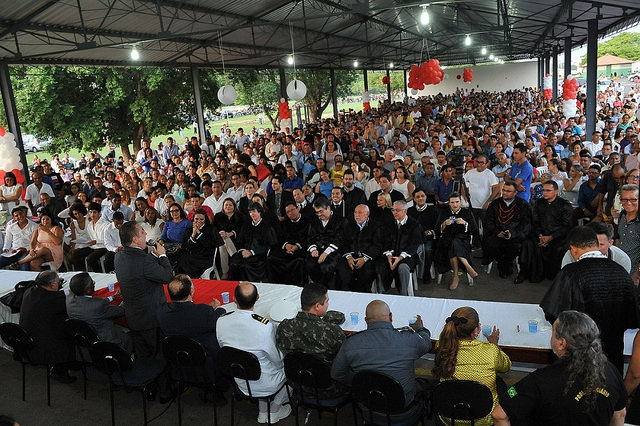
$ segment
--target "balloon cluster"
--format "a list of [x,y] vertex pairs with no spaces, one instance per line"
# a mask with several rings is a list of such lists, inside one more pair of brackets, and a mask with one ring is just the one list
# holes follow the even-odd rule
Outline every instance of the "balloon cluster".
[[390,83],[390,77],[385,75],[385,76],[382,77],[382,83],[386,85]]
[[288,103],[284,98],[281,98],[279,104],[278,103],[279,114],[279,118],[282,120],[291,119],[291,112]]
[[578,87],[578,82],[573,76],[569,74],[563,83],[563,99],[566,100],[576,99]]
[[551,100],[553,96],[552,89],[552,79],[550,75],[551,74],[546,74],[543,80],[543,92],[544,96],[547,100]]
[[363,94],[362,98],[363,102],[363,108],[365,112],[369,110],[370,108],[370,95],[368,91],[365,91]]
[[20,159],[20,150],[17,148],[14,135],[10,132],[6,132],[4,128],[0,127],[0,182],[3,182],[4,176],[5,173],[11,171],[16,175],[16,179],[18,183],[24,183],[24,178],[21,172],[24,169]]
[[412,65],[409,74],[408,88],[418,90],[423,90],[425,86],[430,84],[437,85],[444,79],[444,72],[440,66],[438,59],[432,59],[427,62],[423,62],[420,66],[416,65]]
[[470,83],[473,79],[473,70],[470,68],[464,68],[463,71],[463,78],[464,82]]

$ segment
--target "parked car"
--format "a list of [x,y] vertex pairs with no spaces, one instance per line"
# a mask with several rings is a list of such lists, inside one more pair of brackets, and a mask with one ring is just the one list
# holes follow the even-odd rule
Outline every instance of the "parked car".
[[24,148],[25,152],[38,152],[44,150],[51,145],[51,139],[41,140],[33,135],[24,134],[26,135],[22,135],[23,143]]

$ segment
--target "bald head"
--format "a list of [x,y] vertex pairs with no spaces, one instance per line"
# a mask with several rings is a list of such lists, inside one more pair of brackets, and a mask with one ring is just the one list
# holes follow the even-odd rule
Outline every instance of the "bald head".
[[368,304],[366,309],[365,320],[367,323],[380,322],[380,321],[387,322],[392,322],[392,315],[389,307],[384,301],[378,300],[374,300]]
[[252,310],[255,304],[258,299],[258,294],[257,289],[254,284],[247,281],[241,281],[234,291],[235,300],[239,310]]

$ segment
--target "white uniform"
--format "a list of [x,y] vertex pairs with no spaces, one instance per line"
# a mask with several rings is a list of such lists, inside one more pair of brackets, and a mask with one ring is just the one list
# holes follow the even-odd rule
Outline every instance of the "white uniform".
[[[216,334],[220,347],[229,346],[255,354],[261,366],[261,375],[259,380],[250,382],[251,389],[253,396],[265,396],[275,393],[286,381],[282,356],[276,346],[275,329],[272,323],[250,310],[238,310],[218,318],[216,326]],[[244,380],[235,380],[242,392],[248,393]]]

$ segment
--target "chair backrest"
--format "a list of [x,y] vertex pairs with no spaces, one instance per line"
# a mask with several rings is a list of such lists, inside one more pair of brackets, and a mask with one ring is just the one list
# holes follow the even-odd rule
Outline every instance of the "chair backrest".
[[393,378],[385,374],[366,370],[355,374],[352,383],[352,394],[355,401],[364,406],[371,411],[381,413],[385,413],[388,415],[404,411],[405,407],[405,402],[404,391],[401,385]]
[[246,380],[259,380],[261,375],[261,368],[257,356],[252,353],[228,346],[226,346],[221,348],[218,354],[218,359],[219,365],[223,372],[235,378]]
[[75,342],[75,344],[79,347],[90,349],[93,344],[100,339],[92,328],[85,321],[77,319],[66,319],[64,325],[64,330],[66,335]]
[[7,322],[0,324],[0,338],[9,346],[14,350],[14,356],[23,362],[31,362],[28,353],[34,345],[33,339],[27,331],[27,330],[22,327],[18,324]]
[[130,355],[123,349],[115,343],[102,341],[95,341],[91,348],[91,355],[94,365],[105,374],[109,376],[115,373],[122,375],[123,372],[131,370],[133,366],[133,362]]
[[432,392],[432,406],[435,411],[445,417],[457,420],[472,420],[482,418],[491,413],[493,406],[493,397],[491,392],[487,386],[481,383],[475,381],[459,380],[447,380],[439,383]]
[[168,336],[163,341],[162,346],[164,357],[171,369],[171,372],[175,374],[182,380],[193,382],[205,382],[205,366],[207,354],[203,346],[195,339],[185,336]]
[[318,390],[327,389],[333,385],[330,373],[330,367],[326,365],[321,361],[312,355],[298,352],[287,354],[284,359],[285,376],[295,385]]

